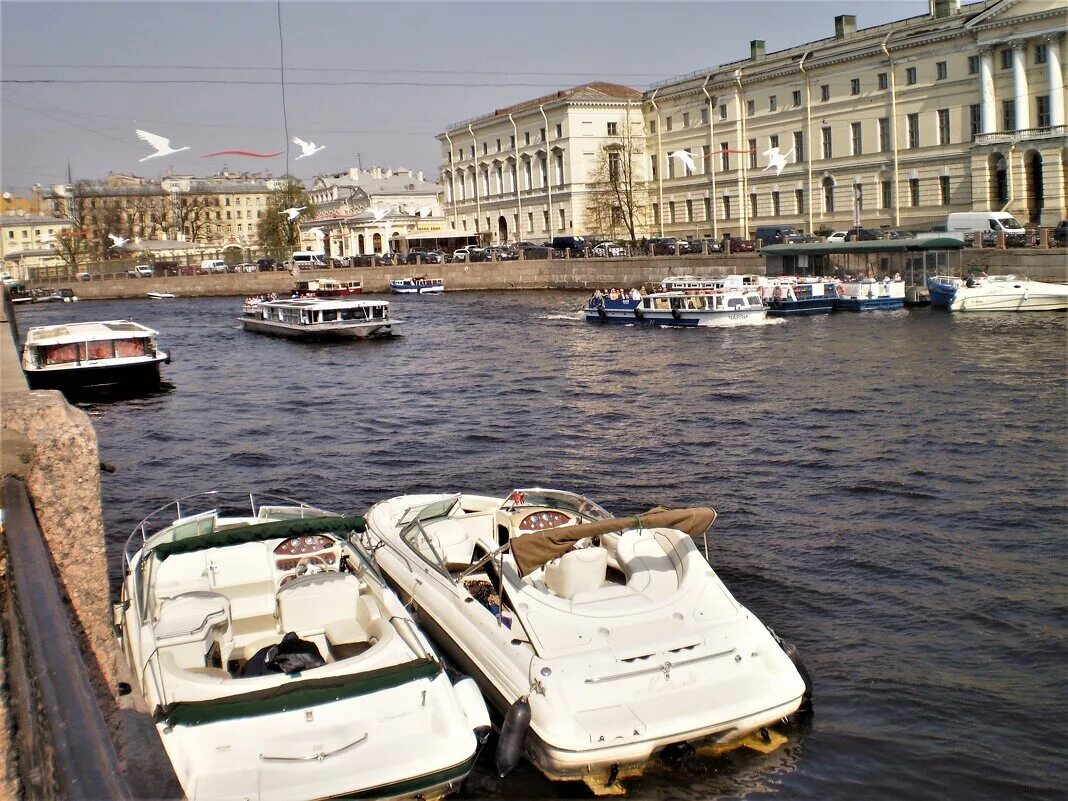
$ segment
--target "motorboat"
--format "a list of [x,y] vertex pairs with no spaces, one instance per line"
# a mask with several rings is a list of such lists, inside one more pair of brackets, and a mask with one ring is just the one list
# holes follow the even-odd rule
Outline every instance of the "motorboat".
[[141,324],[126,319],[34,327],[29,329],[22,354],[22,366],[31,389],[73,389],[111,385],[134,387],[158,385],[160,380],[160,364],[170,362],[170,355],[157,347],[158,332]]
[[347,299],[343,298],[292,298],[271,300],[245,301],[241,322],[245,330],[254,332],[301,339],[330,339],[384,337],[393,336],[401,322],[391,317],[388,301]]
[[503,498],[468,494],[409,494],[377,503],[368,511],[364,542],[387,577],[419,609],[419,621],[455,665],[474,678],[503,720],[496,761],[502,776],[524,755],[551,780],[582,780],[601,790],[641,767],[669,744],[732,744],[799,711],[812,689],[796,652],[733,598],[694,543],[716,518],[713,509],[662,510],[618,519],[590,499],[564,490],[516,489]]
[[177,295],[173,293],[165,292],[150,292],[146,295],[151,299],[173,299],[177,297]]
[[927,286],[930,292],[932,305],[954,312],[997,311],[1058,311],[1068,309],[1068,285],[1035,281],[1016,275],[1000,275],[963,278],[939,275],[927,278]]
[[726,288],[659,292],[642,295],[638,292],[605,295],[595,294],[586,304],[584,314],[586,321],[631,324],[638,323],[674,327],[720,327],[750,324],[764,320],[767,312],[759,293],[751,288]]
[[397,294],[436,294],[445,292],[443,279],[423,276],[389,280],[390,291]]
[[752,274],[730,274],[725,276],[702,278],[688,275],[674,276],[668,276],[661,281],[661,291],[719,290],[749,287],[757,287],[761,284],[763,276]]
[[489,733],[489,715],[472,679],[450,680],[431,645],[379,574],[356,537],[365,527],[363,518],[339,516],[291,499],[216,491],[182,499],[156,510],[139,523],[125,545],[121,596],[114,619],[130,673],[188,799],[251,799],[289,801],[338,797],[381,798],[438,798],[457,788],[472,767],[481,739]]
[[762,279],[759,290],[768,310],[769,316],[798,316],[829,313],[835,310],[837,294],[836,289],[838,282],[833,279],[785,277]]
[[905,282],[899,278],[886,277],[880,280],[873,278],[860,278],[840,281],[836,285],[835,308],[839,310],[856,311],[903,309],[905,298]]

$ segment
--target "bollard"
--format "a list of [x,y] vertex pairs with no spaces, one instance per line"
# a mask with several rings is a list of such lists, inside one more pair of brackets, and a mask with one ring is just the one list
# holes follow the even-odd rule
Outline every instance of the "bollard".
[[1043,227],[1038,230],[1040,231],[1039,238],[1039,247],[1046,249],[1050,249],[1050,243],[1049,228]]
[[681,245],[676,239],[675,246],[675,254],[673,254],[677,257],[680,256],[680,251]]
[[651,257],[655,255],[655,250],[654,245],[650,244],[648,246],[648,255]]
[[1006,235],[1004,231],[997,231],[997,241],[996,248],[1002,250],[1006,249],[1007,245],[1007,239]]

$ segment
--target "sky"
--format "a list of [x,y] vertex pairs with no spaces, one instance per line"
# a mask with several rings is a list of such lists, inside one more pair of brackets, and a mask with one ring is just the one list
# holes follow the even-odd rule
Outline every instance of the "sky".
[[[287,0],[277,2],[60,2],[5,0],[0,7],[0,185],[7,191],[24,192],[33,184],[64,182],[68,159],[75,180],[119,173],[158,177],[169,171],[207,175],[223,168],[284,174],[287,158],[203,157],[208,152],[235,149],[269,153],[285,149],[285,132],[326,148],[297,162],[298,146],[290,145],[290,172],[304,179],[357,166],[409,167],[436,178],[441,154],[435,136],[452,123],[590,80],[612,81],[644,89],[656,81],[748,57],[750,39],[765,39],[768,53],[832,35],[835,15],[855,14],[860,28],[927,13],[928,0],[805,0],[729,2],[388,2],[326,2]],[[153,150],[134,134],[139,128],[170,138],[172,147],[190,150],[140,163]],[[284,118],[280,63],[285,56]]]

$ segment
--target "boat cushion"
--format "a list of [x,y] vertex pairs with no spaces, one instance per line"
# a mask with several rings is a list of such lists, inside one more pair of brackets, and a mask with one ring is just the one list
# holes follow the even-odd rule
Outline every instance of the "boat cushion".
[[195,591],[178,595],[164,600],[160,606],[158,619],[154,627],[156,641],[202,640],[206,629],[215,626],[229,627],[229,602],[227,598],[216,593]]
[[278,617],[283,631],[292,631],[303,635],[322,632],[328,622],[337,620],[358,619],[360,582],[352,573],[325,572],[306,575],[288,583],[277,592]]
[[560,597],[570,599],[580,592],[600,587],[605,581],[607,573],[608,555],[603,547],[592,547],[572,550],[562,556],[552,560],[545,565],[544,580],[549,591]]
[[666,552],[663,544],[647,530],[625,532],[616,542],[616,558],[620,568],[627,577],[627,586],[651,599],[663,599],[675,593],[678,589],[679,579],[675,564]]

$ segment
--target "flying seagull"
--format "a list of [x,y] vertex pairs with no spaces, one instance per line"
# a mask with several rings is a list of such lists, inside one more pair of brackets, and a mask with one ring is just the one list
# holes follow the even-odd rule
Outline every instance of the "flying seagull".
[[313,155],[326,147],[324,146],[316,146],[314,142],[307,142],[297,137],[293,137],[292,142],[301,147],[303,153],[294,160],[299,160],[305,157]]
[[190,149],[189,146],[176,149],[171,148],[169,139],[143,130],[137,129],[135,132],[140,139],[148,143],[156,149],[156,152],[139,160],[141,162],[151,159],[168,155]]
[[383,210],[372,210],[374,221],[378,222],[381,221],[387,217],[389,213],[388,209]]
[[279,212],[279,214],[288,216],[288,220],[291,222],[296,219],[303,210],[308,207],[290,207]]
[[322,229],[318,227],[315,227],[308,230],[308,233],[318,240],[321,240],[325,238],[325,235]]
[[432,216],[433,212],[433,208],[428,206],[422,208],[417,211],[417,216],[422,217],[427,217]]
[[129,238],[123,238],[119,236],[108,234],[108,236],[112,241],[113,244],[109,247],[116,248],[123,248],[128,241],[129,243]]
[[776,169],[776,176],[779,176],[787,164],[787,158],[794,153],[794,147],[785,154],[780,154],[778,146],[769,148],[764,154],[767,158],[768,162],[763,171],[767,171],[773,167]]
[[684,150],[680,150],[670,154],[672,158],[675,158],[682,162],[688,169],[691,173],[695,172],[695,165],[691,154]]

